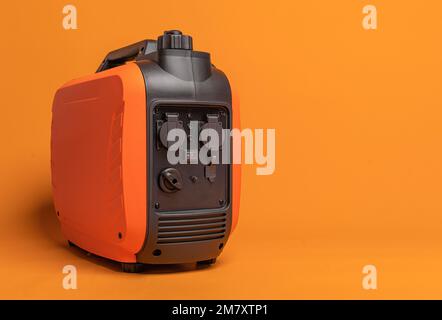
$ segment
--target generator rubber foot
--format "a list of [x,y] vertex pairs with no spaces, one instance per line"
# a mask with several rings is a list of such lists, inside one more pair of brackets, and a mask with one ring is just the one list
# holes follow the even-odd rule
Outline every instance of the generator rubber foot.
[[143,271],[144,267],[144,265],[140,263],[121,263],[122,269],[123,272],[130,273],[139,273]]
[[74,243],[68,240],[68,243],[69,247],[77,247]]
[[196,263],[199,265],[211,265],[215,263],[216,262],[216,258],[214,258],[212,259],[205,260],[199,261]]

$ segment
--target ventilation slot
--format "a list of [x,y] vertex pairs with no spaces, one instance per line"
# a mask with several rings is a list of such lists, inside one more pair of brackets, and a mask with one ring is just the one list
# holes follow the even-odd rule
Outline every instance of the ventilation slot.
[[163,244],[179,243],[211,240],[220,239],[224,237],[226,229],[226,213],[215,213],[213,214],[163,214],[159,216],[158,225],[158,233],[157,244]]

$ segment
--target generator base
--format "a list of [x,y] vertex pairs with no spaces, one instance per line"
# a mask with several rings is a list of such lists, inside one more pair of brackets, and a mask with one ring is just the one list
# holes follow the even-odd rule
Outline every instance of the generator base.
[[[144,271],[146,266],[150,265],[149,264],[141,263],[119,262],[117,262],[121,264],[121,268],[122,272],[129,273],[140,273]],[[216,263],[217,258],[211,258],[213,259],[209,259],[200,261],[196,261],[197,266],[208,266],[213,264]],[[74,243],[68,240],[67,242],[70,247],[77,248],[84,252],[88,255],[90,255],[90,253],[86,250],[78,246]],[[106,259],[110,261],[114,261],[114,260],[103,257],[99,257],[105,259]]]
[[130,273],[139,273],[143,271],[145,265],[141,263],[126,263],[122,262],[121,264],[122,270],[123,272]]

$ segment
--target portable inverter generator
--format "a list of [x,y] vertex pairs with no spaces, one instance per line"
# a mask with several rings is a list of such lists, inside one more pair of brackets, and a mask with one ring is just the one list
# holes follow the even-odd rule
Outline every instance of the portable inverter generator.
[[[189,263],[213,264],[223,249],[238,220],[240,191],[240,165],[213,161],[208,163],[170,163],[168,155],[170,145],[169,134],[173,129],[181,129],[190,135],[188,139],[193,140],[190,128],[192,123],[196,124],[198,133],[204,128],[211,128],[217,132],[239,127],[239,110],[226,75],[212,64],[209,53],[193,51],[192,37],[173,30],[167,31],[156,40],[145,40],[111,52],[103,60],[96,73],[66,83],[55,94],[52,111],[51,148],[51,163],[54,204],[63,234],[70,244],[93,254],[120,262],[124,272],[140,272],[144,264],[166,264]],[[222,144],[219,157],[227,151],[231,160],[235,151],[231,144]],[[196,147],[203,148],[199,140]]]

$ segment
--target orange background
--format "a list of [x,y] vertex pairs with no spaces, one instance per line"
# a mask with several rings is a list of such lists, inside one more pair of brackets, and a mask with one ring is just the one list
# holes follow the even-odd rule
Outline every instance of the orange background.
[[[2,2],[0,14],[2,94],[0,135],[2,139],[0,161],[0,298],[136,298],[175,299],[210,298],[236,299],[357,298],[442,298],[442,150],[442,87],[441,1],[357,1],[353,0],[309,1],[72,1],[78,10],[78,30],[65,31],[62,27],[62,7],[70,2],[58,1]],[[252,128],[276,128],[276,173],[270,176],[255,176],[255,166],[244,167],[240,223],[218,263],[211,268],[194,270],[193,266],[153,267],[143,274],[118,273],[118,265],[68,248],[60,233],[51,200],[49,153],[51,106],[55,90],[67,80],[94,72],[108,51],[142,39],[155,37],[167,29],[180,29],[193,36],[195,49],[211,52],[214,63],[227,73],[241,98],[242,126]],[[378,8],[378,31],[367,31],[362,28],[362,7],[372,3]],[[378,290],[362,290],[362,267],[372,263],[378,268]],[[62,289],[62,267],[69,263],[78,268],[78,290]]]

